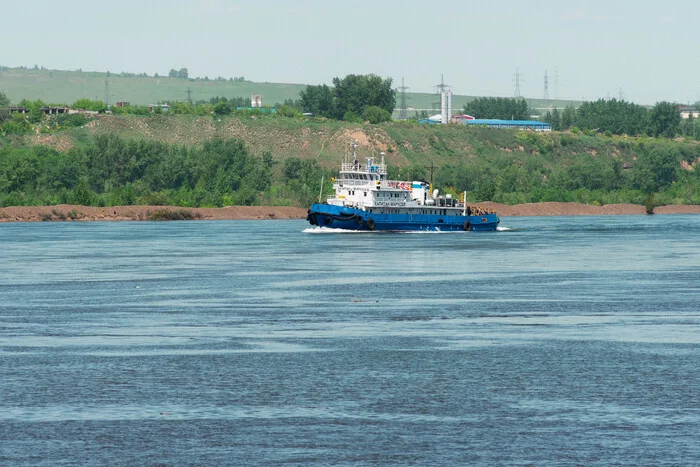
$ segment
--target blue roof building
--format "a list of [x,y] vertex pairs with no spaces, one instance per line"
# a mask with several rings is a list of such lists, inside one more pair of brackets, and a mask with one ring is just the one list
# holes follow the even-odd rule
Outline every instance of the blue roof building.
[[463,120],[457,122],[460,124],[470,126],[477,126],[493,128],[510,128],[525,129],[544,132],[550,132],[552,128],[550,123],[532,120],[509,120],[487,119],[480,119],[468,120]]

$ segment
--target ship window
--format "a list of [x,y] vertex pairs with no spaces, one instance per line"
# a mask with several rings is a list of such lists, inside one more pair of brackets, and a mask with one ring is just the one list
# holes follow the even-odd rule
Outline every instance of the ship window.
[[367,192],[364,192],[364,196],[366,197],[367,196]]

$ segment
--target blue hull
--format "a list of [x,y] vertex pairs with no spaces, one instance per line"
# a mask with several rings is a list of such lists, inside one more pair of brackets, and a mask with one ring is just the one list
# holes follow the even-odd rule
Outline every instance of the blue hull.
[[[474,215],[469,216],[440,214],[422,214],[418,208],[415,213],[374,213],[353,208],[326,204],[313,204],[308,211],[307,221],[312,225],[317,225],[322,227],[346,230],[365,231],[440,231],[444,232],[455,231],[495,231],[500,221],[496,214]],[[434,208],[439,211],[444,209]]]

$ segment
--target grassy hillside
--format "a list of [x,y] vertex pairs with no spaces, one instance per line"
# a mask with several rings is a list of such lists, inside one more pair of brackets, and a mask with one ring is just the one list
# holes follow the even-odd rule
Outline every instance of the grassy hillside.
[[[146,105],[160,102],[187,101],[187,88],[191,89],[191,97],[194,101],[205,100],[218,96],[233,97],[249,97],[253,94],[261,94],[265,105],[273,105],[286,99],[299,99],[299,92],[307,86],[299,84],[238,82],[227,81],[183,79],[162,77],[122,77],[112,72],[109,79],[109,102],[126,101],[136,105]],[[0,92],[4,92],[15,104],[25,98],[31,100],[40,99],[45,102],[59,104],[70,104],[81,98],[104,100],[106,72],[92,72],[11,68],[0,70]],[[407,105],[416,109],[428,109],[439,108],[439,95],[428,93],[408,93]],[[562,108],[568,105],[578,105],[580,102],[550,100],[526,99],[532,111],[550,106]],[[452,100],[455,113],[476,96],[455,95]]]
[[254,154],[269,151],[277,160],[292,157],[317,160],[322,165],[332,169],[349,151],[353,140],[358,143],[361,157],[377,156],[382,150],[391,165],[423,164],[432,161],[438,164],[453,164],[476,158],[519,155],[526,159],[556,156],[559,163],[565,158],[580,156],[613,157],[631,165],[640,147],[673,146],[700,157],[700,146],[696,143],[644,137],[590,135],[553,132],[549,133],[446,125],[424,125],[396,122],[377,125],[351,123],[321,119],[297,119],[274,116],[236,116],[222,117],[179,115],[100,115],[81,127],[49,132],[43,131],[21,137],[22,145],[44,145],[64,151],[100,135],[112,135],[129,140],[150,140],[168,144],[189,146],[200,145],[213,139],[241,138]]
[[[253,94],[263,94],[263,104],[271,105],[289,98],[298,98],[299,92],[306,86],[299,84],[237,82],[227,81],[183,79],[162,77],[121,77],[117,74],[111,73],[109,80],[109,102],[126,101],[136,105],[146,105],[159,102],[182,101],[187,100],[187,88],[191,89],[191,97],[194,101],[207,100],[215,96],[238,97],[249,97]],[[0,91],[5,93],[15,103],[25,98],[29,100],[40,99],[47,103],[70,104],[81,98],[86,98],[100,100],[104,100],[106,73],[73,71],[24,69],[15,68],[0,71]]]

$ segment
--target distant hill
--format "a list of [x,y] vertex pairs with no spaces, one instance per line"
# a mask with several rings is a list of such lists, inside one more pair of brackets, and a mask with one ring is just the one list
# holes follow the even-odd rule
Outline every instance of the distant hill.
[[[147,105],[160,102],[187,101],[189,88],[192,101],[207,100],[215,96],[234,97],[249,97],[253,94],[262,94],[263,104],[270,106],[288,99],[296,100],[306,84],[299,84],[220,80],[189,79],[161,77],[137,77],[130,74],[110,73],[109,82],[109,103],[124,101],[137,105]],[[70,104],[81,98],[104,100],[107,72],[74,71],[0,67],[0,92],[4,92],[14,104],[24,99],[33,100],[39,99],[50,104]],[[439,109],[439,98],[436,94],[426,93],[407,93],[409,107],[433,113],[431,109]],[[543,109],[550,106],[562,108],[568,105],[579,105],[578,101],[526,99],[530,108],[533,113],[544,113]],[[456,113],[469,101],[478,96],[453,95],[453,108]]]

